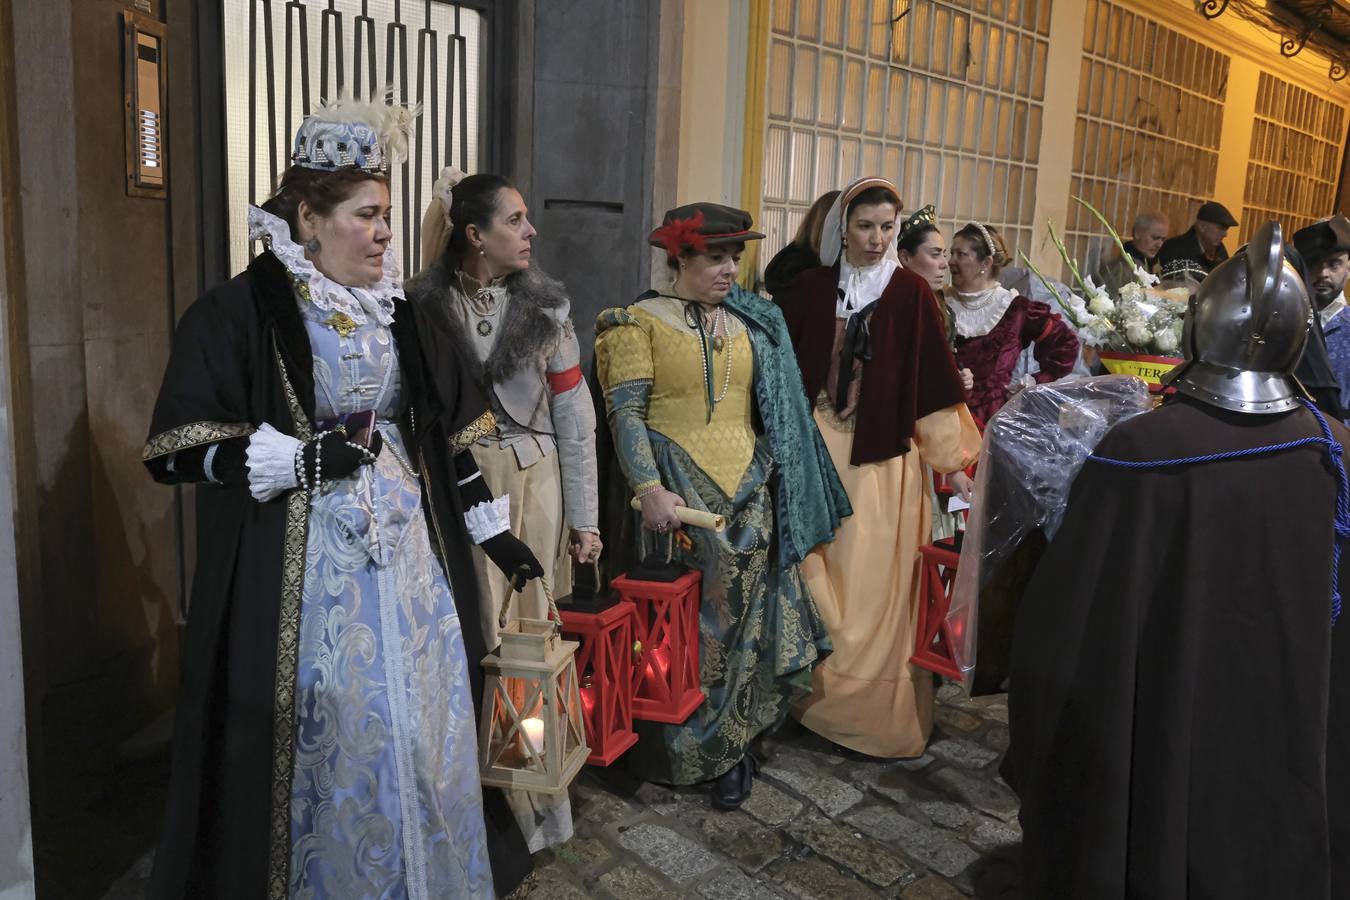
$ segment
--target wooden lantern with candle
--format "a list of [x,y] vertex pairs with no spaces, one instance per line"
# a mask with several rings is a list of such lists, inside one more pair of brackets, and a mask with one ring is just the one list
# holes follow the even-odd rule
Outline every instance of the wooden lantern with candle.
[[483,785],[553,794],[563,793],[589,757],[575,657],[577,642],[562,640],[555,622],[519,618],[502,629],[500,650],[484,659],[485,678],[483,711],[480,728],[480,772]]

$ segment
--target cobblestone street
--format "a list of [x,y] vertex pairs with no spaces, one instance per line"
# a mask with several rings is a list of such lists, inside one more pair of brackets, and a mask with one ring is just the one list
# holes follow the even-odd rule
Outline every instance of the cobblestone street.
[[769,757],[744,808],[731,814],[712,810],[704,789],[674,789],[628,781],[620,772],[587,769],[573,792],[577,837],[556,852],[542,854],[536,898],[611,898],[623,900],[698,896],[723,900],[897,897],[907,900],[944,900],[970,896],[1000,900],[1016,897],[1017,799],[995,772],[1008,741],[1006,697],[1000,696],[968,700],[951,685],[942,689],[935,731],[927,753],[916,760],[885,762],[845,751],[791,723],[768,745]]
[[[996,775],[1008,739],[1006,698],[1002,695],[969,700],[951,685],[939,692],[938,721],[927,753],[915,760],[887,762],[841,750],[791,722],[768,746],[769,756],[743,809],[729,813],[713,811],[703,788],[670,789],[631,780],[616,770],[585,768],[572,792],[577,835],[566,846],[540,854],[535,900],[652,900],[703,896],[712,900],[900,898],[904,900],[956,900],[967,895],[989,900],[1016,899],[1017,799]],[[142,896],[149,865],[145,858],[104,900],[137,900]]]

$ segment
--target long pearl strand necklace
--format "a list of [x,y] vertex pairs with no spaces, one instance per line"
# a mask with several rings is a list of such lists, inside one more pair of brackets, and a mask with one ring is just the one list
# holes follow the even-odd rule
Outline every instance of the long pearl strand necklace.
[[[732,349],[727,339],[729,338],[725,309],[719,305],[709,316],[712,320],[710,332],[714,351],[723,350],[725,358],[725,368],[724,381],[720,393],[714,397],[714,404],[722,402],[728,394],[732,375]],[[709,354],[703,353],[702,358],[705,386],[710,393],[712,389],[709,361]]]

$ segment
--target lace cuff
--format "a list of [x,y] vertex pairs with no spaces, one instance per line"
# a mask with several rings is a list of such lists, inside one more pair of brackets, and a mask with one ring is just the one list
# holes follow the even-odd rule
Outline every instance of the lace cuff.
[[246,454],[246,462],[250,492],[254,499],[260,502],[269,501],[287,490],[298,486],[295,465],[297,451],[304,443],[295,438],[281,433],[268,423],[263,423],[250,438]]
[[481,502],[469,509],[465,514],[465,521],[473,544],[481,544],[490,538],[509,530],[510,526],[510,509],[509,494],[501,496],[490,502],[486,501]]

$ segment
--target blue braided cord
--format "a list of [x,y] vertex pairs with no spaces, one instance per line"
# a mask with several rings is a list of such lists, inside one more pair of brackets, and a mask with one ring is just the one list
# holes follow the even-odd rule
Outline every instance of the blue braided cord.
[[1311,437],[1275,444],[1246,449],[1164,460],[1142,461],[1121,460],[1090,454],[1088,460],[1128,469],[1146,469],[1197,464],[1269,454],[1315,444],[1324,446],[1333,467],[1337,481],[1337,495],[1334,525],[1335,539],[1333,543],[1332,582],[1332,624],[1338,620],[1342,606],[1339,588],[1339,566],[1343,541],[1350,540],[1350,481],[1343,460],[1343,447],[1333,436],[1327,421],[1315,405],[1300,397],[1300,402],[1314,414],[1322,431],[1322,437]]
[[1309,437],[1283,443],[1238,450],[1181,458],[1147,461],[1131,461],[1102,457],[1092,453],[1087,459],[1123,468],[1136,469],[1145,469],[1205,463],[1268,454],[1313,444],[1327,444],[1326,438]]
[[1328,423],[1318,408],[1308,400],[1299,397],[1301,403],[1313,413],[1321,428],[1327,447],[1327,452],[1334,468],[1337,480],[1337,498],[1334,525],[1336,539],[1333,546],[1332,606],[1332,623],[1336,623],[1341,611],[1341,596],[1338,588],[1340,559],[1343,541],[1350,539],[1350,482],[1344,465],[1342,445],[1334,439]]

